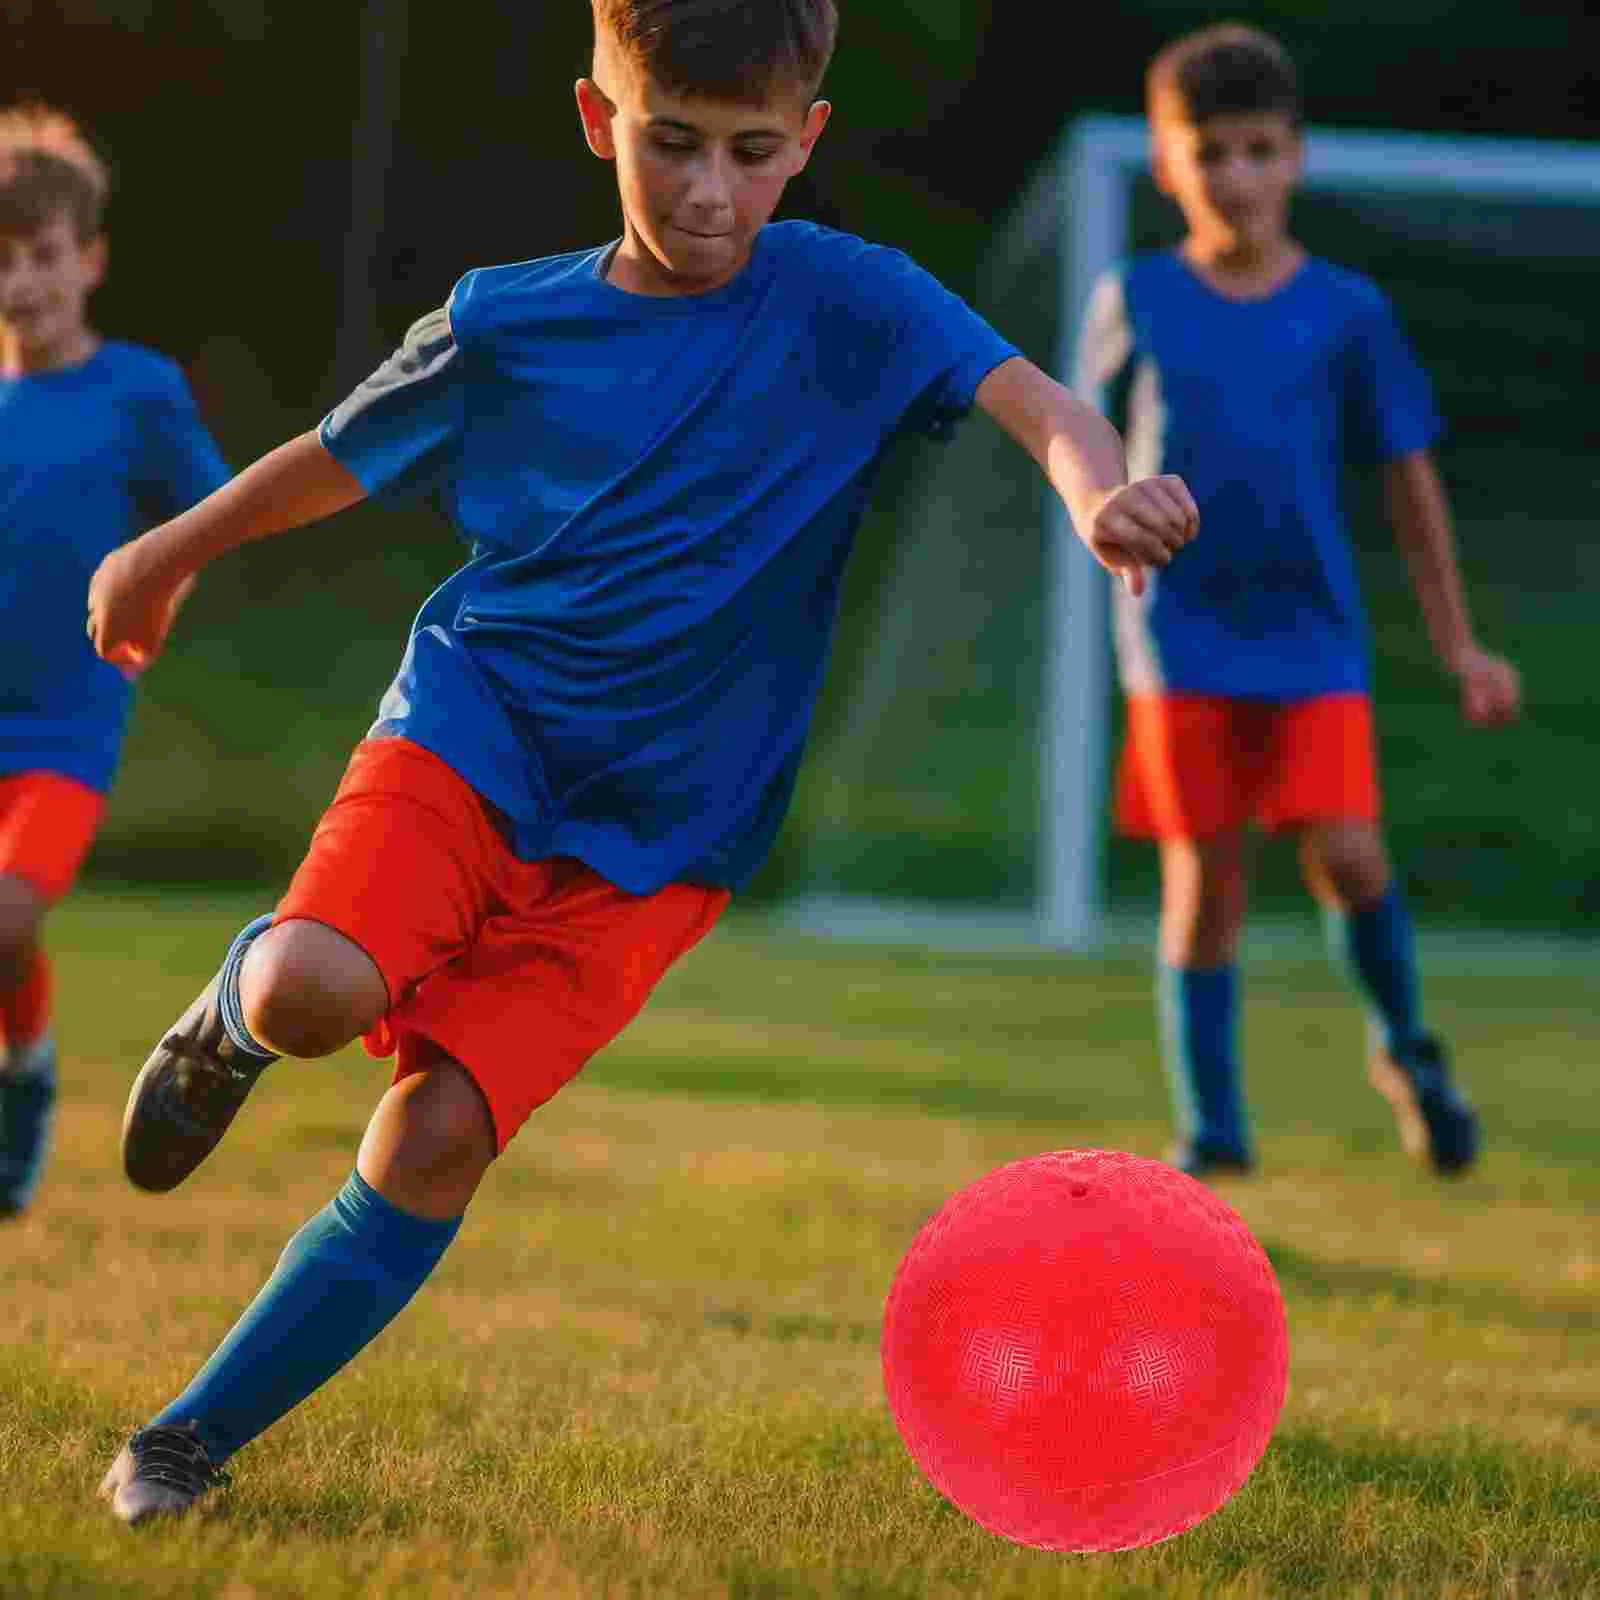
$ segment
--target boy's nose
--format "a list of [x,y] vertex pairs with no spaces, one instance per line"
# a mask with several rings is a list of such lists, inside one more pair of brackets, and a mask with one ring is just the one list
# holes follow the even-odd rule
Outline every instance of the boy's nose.
[[705,212],[720,213],[731,209],[731,176],[722,158],[713,153],[698,166],[688,194],[689,203],[697,209]]

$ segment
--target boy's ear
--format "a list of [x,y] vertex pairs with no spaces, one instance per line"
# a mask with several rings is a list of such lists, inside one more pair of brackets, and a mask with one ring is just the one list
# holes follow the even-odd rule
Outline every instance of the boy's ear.
[[1160,129],[1153,129],[1150,138],[1150,170],[1152,179],[1157,190],[1164,195],[1171,195],[1171,181],[1166,162],[1165,141]]
[[581,121],[588,146],[596,156],[606,160],[616,160],[616,147],[612,122],[616,110],[615,106],[592,79],[580,78],[574,87]]
[[789,176],[795,176],[804,169],[808,163],[813,149],[830,119],[832,108],[831,103],[825,100],[816,100],[808,111],[803,130],[798,141],[798,155]]
[[107,235],[103,232],[83,247],[83,254],[89,277],[89,285],[91,289],[98,288],[104,280],[109,262],[109,243]]

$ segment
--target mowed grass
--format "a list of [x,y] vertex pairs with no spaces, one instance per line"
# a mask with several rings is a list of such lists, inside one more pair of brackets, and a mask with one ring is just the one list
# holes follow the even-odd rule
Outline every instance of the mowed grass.
[[1087,1558],[1021,1549],[983,1532],[930,1489],[901,1446],[882,1394],[877,1345],[884,1297],[903,1249],[948,1194],[1008,1160],[1075,1145],[1161,1153],[1167,1122],[1143,959],[972,958],[828,945],[732,921],[669,977],[646,1016],[531,1122],[487,1183],[454,1248],[412,1307],[353,1366],[234,1461],[234,1487],[203,1517],[132,1533],[110,1521],[92,1491],[125,1434],[182,1387],[271,1268],[286,1238],[341,1183],[387,1071],[360,1052],[274,1069],[213,1161],[170,1197],[140,1196],[121,1180],[115,1147],[126,1084],[155,1037],[193,995],[254,901],[81,893],[53,919],[66,1090],[58,1155],[35,1211],[0,1236],[0,1596],[73,1597],[471,1596],[934,1597],[1600,1595],[1600,1189],[1591,1093],[1600,1041],[1595,960],[1441,974],[1429,987],[1430,1014],[1456,1042],[1491,1140],[1481,1173],[1447,1186],[1409,1165],[1360,1073],[1360,1019],[1336,976],[1309,953],[1257,960],[1248,992],[1248,1050],[1264,1172],[1224,1189],[1271,1254],[1287,1301],[1292,1357],[1289,1398],[1269,1453],[1235,1501],[1188,1535],[1147,1551]]

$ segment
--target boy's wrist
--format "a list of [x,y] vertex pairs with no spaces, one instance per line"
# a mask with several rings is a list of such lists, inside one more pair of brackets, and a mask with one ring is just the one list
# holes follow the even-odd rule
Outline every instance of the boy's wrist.
[[150,578],[177,584],[194,577],[206,563],[204,559],[197,559],[196,553],[175,529],[173,521],[152,529],[136,542],[141,551],[146,572]]

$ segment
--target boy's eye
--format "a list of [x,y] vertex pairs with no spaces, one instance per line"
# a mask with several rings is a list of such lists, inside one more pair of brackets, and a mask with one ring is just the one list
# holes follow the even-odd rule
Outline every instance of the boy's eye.
[[772,159],[777,153],[776,147],[741,147],[736,151],[737,159],[745,164],[755,165]]
[[657,137],[653,142],[655,149],[668,154],[682,154],[692,152],[696,147],[693,141],[680,139],[672,139]]

